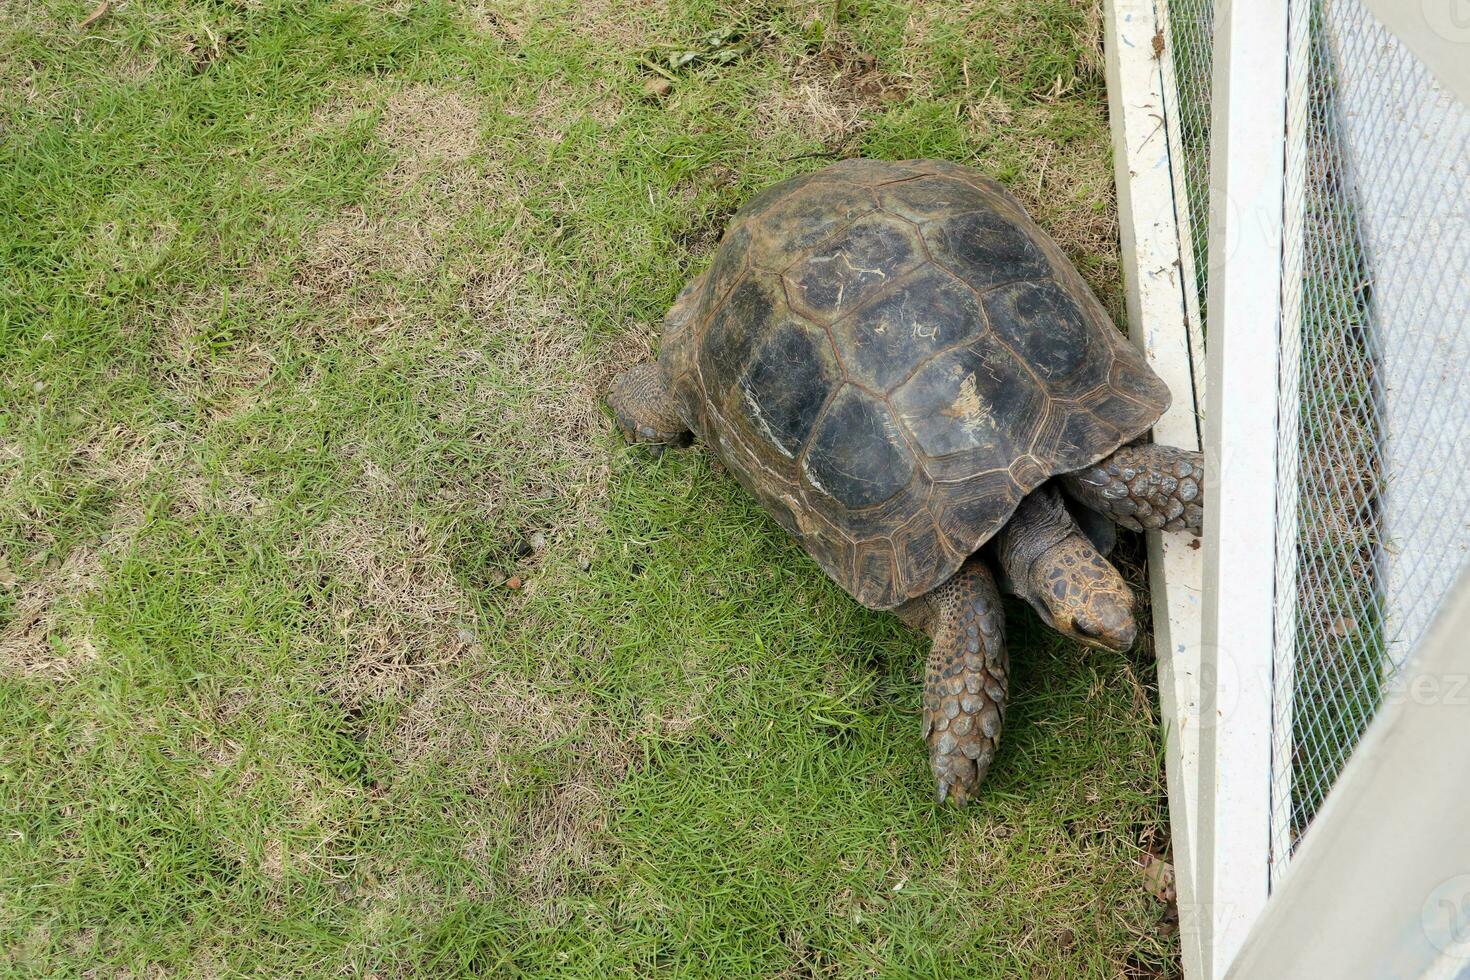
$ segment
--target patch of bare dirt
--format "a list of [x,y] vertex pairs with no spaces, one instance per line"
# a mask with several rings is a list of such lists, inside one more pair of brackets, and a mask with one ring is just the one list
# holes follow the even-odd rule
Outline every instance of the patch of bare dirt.
[[885,104],[903,99],[907,87],[904,81],[880,69],[874,57],[844,40],[828,41],[816,51],[787,66],[789,85],[770,94],[761,115],[783,131],[794,130],[807,140],[818,142],[835,156],[854,151],[857,138],[870,124],[869,114],[881,110]]
[[[455,661],[470,645],[458,626],[472,618],[471,605],[456,583],[445,558],[422,528],[410,523],[387,523],[382,515],[369,512],[354,520],[335,519],[326,523],[303,544],[300,557],[318,562],[333,593],[324,616],[347,654],[347,665],[323,678],[324,687],[348,711],[388,697],[404,697],[424,686],[440,668]],[[371,471],[365,479],[370,484],[387,478]],[[401,492],[379,486],[369,493]]]
[[471,26],[497,37],[519,44],[536,31],[569,31],[579,36],[620,51],[640,50],[661,39],[656,36],[657,25],[668,22],[668,0],[647,0],[634,5],[608,0],[570,0],[549,4],[541,0],[482,0],[467,6],[466,17]]
[[[609,791],[627,775],[637,754],[634,740],[596,716],[582,698],[497,673],[493,669],[482,682],[447,681],[424,690],[395,730],[395,756],[406,767],[431,759],[454,760],[456,768],[470,767],[466,790],[482,799],[498,799],[522,776],[516,768],[531,753],[551,753],[562,766],[560,779],[515,815],[509,882],[517,896],[542,905],[565,895],[570,877],[592,867],[604,845]],[[498,828],[468,844],[469,859],[487,861],[500,840]]]

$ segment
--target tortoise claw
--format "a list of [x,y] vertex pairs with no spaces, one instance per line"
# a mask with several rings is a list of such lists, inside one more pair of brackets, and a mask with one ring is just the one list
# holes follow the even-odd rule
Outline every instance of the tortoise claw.
[[966,799],[964,793],[960,791],[951,795],[951,784],[941,779],[937,784],[937,803],[942,806],[949,802],[953,802],[956,807],[961,808],[965,807]]
[[950,805],[957,809],[964,809],[971,800],[975,786],[967,786],[962,782],[941,778],[936,781],[936,803],[941,806]]

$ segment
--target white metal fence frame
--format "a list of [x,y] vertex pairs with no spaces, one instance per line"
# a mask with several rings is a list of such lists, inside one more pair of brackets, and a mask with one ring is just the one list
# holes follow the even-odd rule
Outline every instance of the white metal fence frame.
[[[1116,0],[1105,6],[1105,50],[1121,240],[1130,335],[1174,394],[1173,403],[1153,429],[1158,441],[1194,450],[1200,446],[1196,393],[1202,381],[1202,344],[1181,327],[1185,322],[1188,244],[1180,240],[1168,145],[1162,125],[1166,102],[1165,82],[1151,48],[1159,30],[1151,0]],[[1194,805],[1199,776],[1201,558],[1198,543],[1151,531],[1147,540],[1161,710],[1165,723],[1165,765],[1170,807],[1171,835],[1187,968],[1195,976],[1200,949],[1189,913],[1196,908],[1192,846],[1197,815]]]
[[[1149,552],[1184,965],[1186,977],[1364,975],[1369,963],[1394,964],[1395,975],[1450,975],[1470,970],[1470,852],[1463,841],[1401,840],[1365,855],[1367,821],[1414,810],[1413,798],[1463,814],[1470,792],[1464,781],[1444,778],[1442,756],[1417,767],[1402,746],[1467,753],[1470,725],[1449,741],[1445,700],[1399,699],[1383,709],[1317,815],[1308,843],[1297,849],[1292,778],[1297,766],[1293,713],[1301,696],[1296,668],[1299,525],[1293,489],[1301,456],[1298,384],[1302,353],[1303,243],[1309,232],[1307,131],[1315,25],[1309,20],[1329,4],[1359,5],[1461,105],[1470,107],[1470,7],[1465,0],[1173,0],[1190,19],[1170,25],[1170,0],[1105,0],[1105,46],[1130,332],[1171,387],[1176,403],[1154,432],[1158,440],[1191,446],[1201,434],[1209,475],[1204,548],[1197,552],[1151,534]],[[1399,689],[1426,676],[1446,691],[1447,647],[1463,634],[1465,614],[1447,599],[1422,654],[1406,665]],[[1335,903],[1336,917],[1311,906],[1371,870],[1374,894],[1412,904],[1372,918],[1373,898]],[[1208,46],[1189,55],[1214,66],[1208,84],[1176,76],[1170,43],[1191,31]],[[1439,882],[1453,922],[1435,924],[1434,892],[1413,903],[1436,872],[1435,849],[1464,874]],[[1181,89],[1210,100],[1209,130],[1200,146],[1198,107],[1181,106]],[[1199,234],[1201,157],[1209,188],[1207,247]],[[1388,827],[1441,827],[1433,813],[1388,821]],[[1470,336],[1470,322],[1445,328],[1456,338]],[[1360,850],[1348,858],[1335,852],[1350,840]],[[1470,572],[1456,594],[1470,603]]]

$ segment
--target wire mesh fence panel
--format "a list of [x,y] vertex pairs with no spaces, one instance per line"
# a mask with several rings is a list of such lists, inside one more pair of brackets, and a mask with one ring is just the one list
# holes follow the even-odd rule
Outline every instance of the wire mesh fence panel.
[[[1261,355],[1278,357],[1273,733],[1272,800],[1272,873],[1280,872],[1384,698],[1470,696],[1447,677],[1441,691],[1398,691],[1394,673],[1418,643],[1458,573],[1470,564],[1470,332],[1470,110],[1441,87],[1427,67],[1358,0],[1288,0],[1287,123],[1282,224],[1280,348]],[[1213,79],[1214,0],[1157,0],[1168,30],[1154,43],[1165,67],[1168,133],[1187,296],[1198,325],[1205,321],[1209,268],[1229,257],[1208,255],[1212,99],[1229,79]]]
[[1185,241],[1185,275],[1194,281],[1188,285],[1196,307],[1191,312],[1198,324],[1204,323],[1206,310],[1208,217],[1209,211],[1211,92],[1213,61],[1214,0],[1174,0],[1165,4],[1168,37],[1160,37],[1154,48],[1161,54],[1168,52],[1167,63],[1171,68],[1173,101],[1170,109],[1171,147],[1181,200],[1176,203],[1176,212]]
[[1278,427],[1277,629],[1273,793],[1273,862],[1282,869],[1383,698],[1394,694],[1393,672],[1418,642],[1457,573],[1470,561],[1470,484],[1462,478],[1470,461],[1470,219],[1470,112],[1442,90],[1428,70],[1356,0],[1292,0],[1287,144]]

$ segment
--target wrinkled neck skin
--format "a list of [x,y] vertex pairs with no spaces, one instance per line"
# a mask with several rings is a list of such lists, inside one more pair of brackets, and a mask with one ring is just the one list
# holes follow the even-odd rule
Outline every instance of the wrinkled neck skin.
[[935,605],[930,599],[932,593],[919,596],[900,605],[891,611],[908,626],[916,631],[932,636],[937,612]]
[[[1048,611],[1033,598],[1029,584],[1032,570],[1049,550],[1059,545],[1078,530],[1055,491],[1045,487],[1027,496],[987,549],[990,562],[1001,590],[1027,599],[1049,625],[1055,626]],[[909,627],[931,634],[936,610],[926,594],[897,607],[894,611]]]
[[1118,572],[1097,551],[1072,518],[1055,488],[1047,484],[1026,497],[1005,527],[995,537],[992,544],[1002,589],[1024,598],[1050,627],[1087,645],[1113,650],[1127,650],[1136,636],[1132,594]]
[[1057,491],[1049,486],[1043,486],[1025,497],[1009,521],[995,536],[993,546],[1001,587],[1036,604],[1030,593],[1034,573],[1049,551],[1063,544],[1068,538],[1081,532],[1067,511]]
[[[1089,646],[1118,651],[1132,647],[1137,628],[1133,613],[1134,597],[1119,573],[1099,552],[1070,515],[1057,489],[1047,484],[1024,498],[1015,513],[987,547],[1001,590],[1025,599],[1043,621],[1059,632]],[[928,596],[921,596],[893,610],[908,626],[932,635],[936,611]]]

